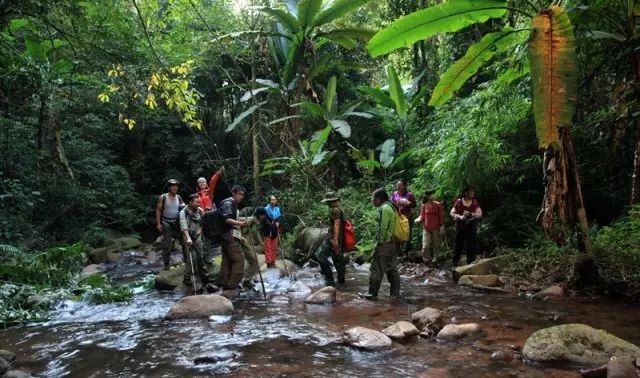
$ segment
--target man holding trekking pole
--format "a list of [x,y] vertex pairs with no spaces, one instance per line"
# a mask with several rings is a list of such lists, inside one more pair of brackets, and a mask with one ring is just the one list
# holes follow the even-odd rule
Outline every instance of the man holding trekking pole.
[[200,200],[197,194],[191,194],[188,201],[188,205],[180,212],[179,217],[184,249],[185,270],[184,275],[183,282],[185,286],[191,287],[195,290],[195,273],[199,276],[204,288],[210,281],[210,277],[206,267],[203,252],[202,221],[204,212],[200,207]]

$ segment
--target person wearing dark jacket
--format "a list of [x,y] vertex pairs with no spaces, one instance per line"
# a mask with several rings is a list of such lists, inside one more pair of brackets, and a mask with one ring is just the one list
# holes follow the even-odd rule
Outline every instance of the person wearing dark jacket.
[[268,267],[273,267],[277,259],[279,235],[282,215],[277,199],[275,195],[271,195],[269,198],[269,204],[264,208],[266,212],[266,225],[263,233],[264,251],[266,263]]
[[472,263],[476,258],[476,247],[477,224],[483,214],[480,206],[475,196],[475,188],[469,185],[464,188],[461,196],[455,200],[452,208],[450,214],[456,224],[457,231],[454,250],[453,265],[454,267],[458,265],[462,251],[466,247],[467,264]]
[[244,264],[245,258],[243,250],[240,243],[242,238],[240,227],[246,226],[247,222],[239,220],[238,207],[239,203],[244,199],[245,193],[245,189],[240,186],[234,186],[231,191],[232,196],[221,202],[220,209],[220,213],[224,220],[225,230],[223,234],[222,257],[220,272],[220,277],[224,290],[235,290],[240,288],[244,273]]

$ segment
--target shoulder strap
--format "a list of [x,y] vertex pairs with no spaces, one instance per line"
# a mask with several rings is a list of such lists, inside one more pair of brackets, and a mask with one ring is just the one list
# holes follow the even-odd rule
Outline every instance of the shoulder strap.
[[161,195],[162,199],[161,213],[164,213],[164,210],[166,199],[167,194],[165,193],[164,193]]

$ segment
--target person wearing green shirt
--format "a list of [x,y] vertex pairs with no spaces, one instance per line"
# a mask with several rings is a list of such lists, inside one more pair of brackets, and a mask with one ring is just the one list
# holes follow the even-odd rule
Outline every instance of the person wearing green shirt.
[[399,297],[400,291],[400,279],[397,267],[397,249],[392,237],[397,215],[397,211],[390,201],[387,192],[381,188],[375,191],[372,196],[373,205],[378,208],[376,216],[377,218],[376,244],[371,263],[369,282],[369,289],[368,293],[361,293],[358,295],[364,299],[373,300],[377,299],[382,280],[385,274],[390,283],[390,293],[391,297]]

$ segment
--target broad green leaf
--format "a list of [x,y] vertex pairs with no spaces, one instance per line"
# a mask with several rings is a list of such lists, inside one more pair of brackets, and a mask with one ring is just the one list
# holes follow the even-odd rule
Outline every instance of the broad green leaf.
[[41,41],[42,40],[28,36],[25,39],[25,55],[34,59],[46,59],[46,52],[42,45]]
[[354,11],[370,1],[371,0],[336,0],[327,8],[321,11],[315,19],[314,26],[318,27],[329,23],[344,16],[353,11]]
[[373,118],[374,116],[373,114],[366,112],[356,112],[352,111],[350,112],[342,113],[341,118],[344,118],[352,116],[369,119]]
[[352,50],[356,48],[358,43],[354,40],[350,38],[344,37],[337,37],[339,36],[333,37],[327,36],[323,38],[325,38],[335,43],[348,50]]
[[298,21],[295,16],[281,9],[278,9],[266,7],[255,7],[260,11],[268,14],[272,16],[290,32],[294,34],[301,30]]
[[496,54],[503,51],[512,45],[518,38],[518,32],[510,29],[507,29],[499,32],[491,33],[486,35],[478,42],[470,47],[464,56],[452,65],[441,77],[433,92],[429,105],[436,107],[441,106],[454,96],[455,91],[459,90],[466,82],[470,78],[477,73],[479,69],[492,59]]
[[379,159],[381,164],[383,168],[388,168],[392,163],[394,159],[396,143],[394,139],[387,139],[382,145]]
[[608,39],[615,40],[619,42],[623,42],[626,38],[623,36],[618,34],[614,34],[607,32],[595,30],[591,30],[593,31],[589,31],[585,34],[590,38],[595,39]]
[[304,51],[301,45],[302,41],[302,33],[299,33],[294,40],[290,47],[285,66],[283,74],[283,81],[284,87],[288,88],[291,83],[295,77],[297,73],[300,61],[302,57]]
[[300,29],[307,29],[313,26],[313,23],[321,8],[323,0],[301,0],[298,6],[298,22],[300,26]]
[[390,97],[394,103],[397,115],[402,118],[406,117],[407,111],[407,103],[403,88],[398,76],[394,68],[390,64],[387,68],[387,72],[389,84]]
[[319,164],[324,160],[328,153],[327,151],[319,151],[318,153],[314,154],[311,164],[314,166],[318,165]]
[[306,112],[307,112],[314,116],[319,117],[324,117],[325,115],[325,109],[319,105],[313,102],[307,101],[305,101],[299,104]]
[[405,161],[405,160],[414,152],[410,150],[402,153],[396,156],[392,163],[389,167],[391,168],[395,168],[397,167]]
[[438,33],[458,31],[470,25],[485,22],[490,19],[504,16],[507,11],[507,0],[451,0],[442,4],[415,12],[397,20],[387,27],[379,32],[369,41],[368,48],[371,55],[375,57],[385,54],[402,47],[408,47],[420,40],[426,39]]
[[380,162],[379,162],[375,160],[361,160],[357,162],[357,165],[369,170],[376,168],[380,168],[381,166]]
[[336,76],[332,76],[329,81],[327,86],[325,99],[324,104],[325,111],[327,116],[331,117],[335,115],[337,106],[337,98],[336,94],[337,80]]
[[253,114],[256,110],[268,102],[264,101],[260,103],[252,106],[243,112],[238,115],[234,120],[225,130],[225,132],[229,132],[231,131],[237,126],[247,117]]
[[290,115],[292,116],[288,116],[280,118],[279,118],[268,123],[268,125],[274,125],[279,123],[284,122],[291,119],[297,119],[301,118],[300,115]]
[[360,85],[356,88],[360,91],[370,96],[379,104],[388,108],[393,109],[395,108],[395,104],[389,95],[380,89],[371,87],[364,85]]
[[327,126],[322,130],[318,132],[314,133],[311,139],[312,142],[310,146],[310,153],[315,154],[320,151],[327,141],[330,134],[332,130],[332,126]]
[[342,137],[346,138],[350,138],[351,134],[351,127],[346,121],[337,119],[333,119],[328,121],[332,128],[337,132],[342,135]]
[[532,103],[537,135],[540,149],[559,144],[559,129],[570,126],[574,113],[577,94],[577,58],[575,48],[573,28],[570,20],[566,13],[559,6],[553,6],[546,10],[541,11],[532,21],[532,36],[530,40],[528,49],[531,73],[532,91]]
[[522,65],[515,67],[510,68],[505,71],[498,76],[494,82],[495,85],[502,86],[508,86],[513,82],[529,74],[530,70],[529,61],[525,60]]

